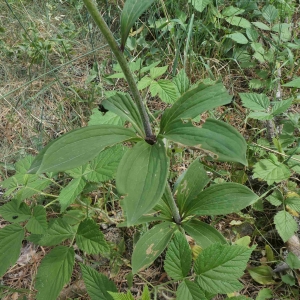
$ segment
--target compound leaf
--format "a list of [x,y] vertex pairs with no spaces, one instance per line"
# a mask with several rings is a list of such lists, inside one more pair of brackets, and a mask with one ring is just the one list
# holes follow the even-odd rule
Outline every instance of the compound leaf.
[[39,205],[33,208],[33,212],[32,216],[26,225],[26,229],[30,232],[34,234],[42,234],[46,231],[48,227],[46,215],[46,211],[44,207]]
[[0,278],[4,275],[8,268],[16,262],[19,257],[22,245],[22,241],[24,237],[24,229],[18,224],[12,224],[0,229]]
[[7,203],[0,207],[0,214],[3,218],[5,220],[9,222],[14,223],[23,222],[27,220],[31,217],[31,212],[28,206],[24,203],[20,204],[18,200],[16,199],[12,199],[11,201]]
[[284,88],[285,87],[300,88],[300,77],[298,77],[293,80],[287,83],[283,84]]
[[181,299],[188,300],[207,300],[207,298],[205,296],[205,294],[198,285],[194,282],[188,281],[189,280],[184,280],[179,286],[177,290],[176,297],[177,300],[183,300]]
[[35,287],[38,290],[36,300],[56,300],[59,293],[65,284],[69,281],[71,277],[75,259],[75,253],[73,247],[59,246],[50,251],[43,259],[37,273]]
[[259,111],[265,111],[269,108],[270,104],[270,100],[268,98],[265,94],[251,93],[239,93],[240,96],[243,104],[246,107],[252,110]]
[[284,211],[280,211],[275,215],[274,220],[275,226],[280,236],[285,243],[294,233],[297,230],[298,226],[295,220],[294,219],[288,212]]
[[212,2],[211,0],[189,0],[188,2],[192,4],[195,9],[200,12],[202,12],[206,7],[206,6]]
[[100,109],[96,108],[92,110],[92,114],[90,117],[90,121],[88,122],[88,126],[104,124],[108,124],[121,126],[124,125],[125,121],[119,116],[114,113],[107,111],[103,116],[103,113],[98,110]]
[[150,90],[152,97],[156,96],[158,94],[161,100],[166,103],[175,103],[178,97],[175,84],[172,81],[161,79],[157,81],[152,81],[151,85],[150,86]]

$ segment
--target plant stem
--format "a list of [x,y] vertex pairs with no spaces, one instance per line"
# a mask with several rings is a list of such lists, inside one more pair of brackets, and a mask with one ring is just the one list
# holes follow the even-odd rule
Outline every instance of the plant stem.
[[169,185],[167,181],[165,189],[165,200],[166,200],[168,205],[171,210],[173,217],[174,220],[177,225],[181,224],[181,219],[178,208],[177,207]]
[[133,99],[135,102],[141,115],[146,136],[146,141],[154,138],[153,135],[148,115],[147,113],[142,99],[131,71],[130,70],[126,60],[115,39],[112,33],[104,20],[102,16],[99,12],[93,0],[83,0],[84,4],[107,41],[119,64],[122,70],[127,81],[133,97]]

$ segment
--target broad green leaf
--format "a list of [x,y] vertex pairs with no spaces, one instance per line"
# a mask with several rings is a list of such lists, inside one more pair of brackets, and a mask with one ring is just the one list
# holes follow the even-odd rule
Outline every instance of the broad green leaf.
[[16,223],[23,222],[27,220],[31,217],[31,212],[28,206],[24,203],[20,204],[18,200],[16,199],[12,199],[11,201],[7,203],[0,207],[0,214],[3,218],[5,220],[12,223]]
[[97,182],[103,182],[114,178],[114,176],[116,173],[119,163],[125,152],[124,146],[120,145],[116,145],[101,152],[93,159],[89,165],[88,170],[85,175],[85,177],[88,181]]
[[273,294],[271,290],[267,288],[264,288],[260,290],[256,298],[256,300],[262,300],[271,299],[273,298]]
[[163,251],[166,247],[172,237],[173,233],[176,229],[175,225],[170,222],[164,222],[156,225],[143,235],[138,241],[133,251],[132,258],[132,271],[134,275],[139,271],[149,266]]
[[134,298],[130,291],[129,290],[126,294],[124,293],[120,293],[110,292],[108,293],[112,296],[113,300],[134,300]]
[[290,176],[290,172],[289,168],[285,165],[279,162],[277,158],[275,156],[274,159],[263,159],[258,162],[254,165],[254,171],[253,178],[258,178],[266,181],[269,186],[275,182],[280,182],[284,180],[287,180]]
[[295,281],[295,277],[293,275],[289,274],[284,274],[286,275],[281,275],[282,282],[283,282],[291,286],[293,286],[297,283]]
[[99,226],[91,219],[85,219],[85,220],[81,222],[78,228],[76,235],[76,243],[79,248],[80,249],[88,254],[108,253],[110,249],[105,239],[103,234],[100,230]]
[[183,215],[187,208],[196,196],[200,193],[210,180],[210,179],[207,175],[205,170],[199,159],[196,159],[189,167],[186,171],[180,178],[181,181],[177,187],[177,203],[180,213]]
[[33,242],[42,246],[53,246],[58,244],[67,239],[72,238],[74,237],[75,233],[73,229],[67,222],[60,218],[56,218],[58,219],[52,219],[49,224],[49,226],[45,233],[42,235],[33,234],[27,238],[28,240]]
[[242,135],[234,128],[228,124],[214,119],[207,119],[201,128],[192,126],[191,123],[184,124],[180,121],[171,125],[169,129],[164,135],[165,138],[190,146],[198,146],[203,149],[213,153],[216,159],[222,161],[229,161],[242,163],[247,166],[246,152],[247,148],[247,144]]
[[300,77],[297,77],[297,78],[289,82],[282,85],[282,86],[286,87],[299,88],[300,88]]
[[92,114],[90,117],[90,121],[88,122],[88,126],[96,125],[107,124],[122,126],[125,123],[123,119],[119,116],[114,113],[110,112],[106,112],[103,116],[103,113],[101,112],[96,108],[92,110]]
[[142,120],[140,114],[136,105],[128,94],[118,93],[115,94],[102,102],[103,106],[110,111],[118,115],[124,119],[130,122],[141,136],[145,136],[144,131]]
[[68,283],[71,277],[75,260],[75,253],[73,247],[59,246],[50,251],[43,259],[40,266],[39,266],[36,278],[35,288],[38,291],[36,297],[37,300],[56,300],[60,292],[64,285]]
[[180,95],[184,94],[185,92],[189,90],[190,86],[190,82],[188,77],[184,69],[181,69],[178,73],[173,79],[173,83],[175,84],[178,90]]
[[165,188],[168,171],[169,162],[163,142],[160,139],[156,144],[150,145],[143,141],[139,142],[131,149],[126,152],[121,161],[118,167],[116,178],[117,189],[121,195],[126,195],[123,201],[127,218],[128,227],[136,221],[145,213],[147,213],[160,200]]
[[153,79],[155,79],[159,77],[165,73],[167,71],[168,67],[169,66],[164,66],[162,67],[157,67],[150,69],[150,77]]
[[153,81],[153,79],[148,76],[144,76],[138,83],[137,85],[139,90],[142,90],[146,88],[151,85],[151,84]]
[[229,24],[243,28],[249,28],[251,27],[251,23],[246,19],[241,17],[233,16],[232,17],[228,17],[224,19],[229,23]]
[[46,211],[44,207],[39,205],[38,205],[33,208],[33,212],[32,216],[29,221],[26,225],[26,229],[30,232],[34,234],[42,234],[47,230],[48,226],[47,220],[46,217]]
[[300,261],[299,257],[294,254],[295,253],[289,252],[287,258],[286,257],[286,262],[289,266],[290,268],[295,269],[300,269]]
[[241,289],[243,286],[237,279],[242,276],[252,251],[253,250],[243,246],[235,245],[230,246],[228,245],[214,244],[202,251],[196,259],[194,268],[197,275],[197,281],[201,288],[212,293],[230,293]]
[[249,268],[247,269],[251,277],[257,282],[264,285],[271,284],[275,284],[275,282],[272,277],[273,273],[273,271],[271,267],[267,266],[258,266],[260,267]]
[[83,190],[86,184],[86,182],[84,178],[80,177],[81,178],[76,178],[71,181],[68,185],[61,190],[58,198],[57,199],[59,202],[61,206],[61,212],[65,211],[65,210],[69,205],[73,204],[76,198]]
[[126,42],[128,36],[131,28],[137,20],[152,4],[155,0],[126,0],[123,10],[121,14],[121,49],[124,49]]
[[205,294],[197,284],[191,281],[187,280],[183,280],[180,284],[177,290],[176,295],[176,299],[179,300],[203,300],[207,300],[207,298],[205,296]]
[[284,112],[292,105],[293,99],[294,98],[290,98],[290,99],[283,101],[283,100],[281,101],[273,102],[272,113],[273,117],[274,116],[278,115]]
[[222,11],[222,16],[227,17],[235,16],[236,15],[242,14],[245,10],[237,7],[231,6],[227,6],[229,7],[225,7]]
[[68,170],[64,173],[66,173],[72,177],[75,178],[79,178],[85,175],[87,167],[88,167],[88,163],[83,165],[70,170]]
[[117,289],[114,283],[111,281],[104,275],[91,268],[91,267],[80,264],[80,266],[82,273],[83,278],[87,291],[91,299],[92,300],[111,300],[114,298],[107,292],[109,291],[113,292],[117,292]]
[[26,174],[30,167],[34,159],[34,157],[30,155],[27,156],[20,160],[16,163],[15,168],[16,172],[22,174]]
[[247,116],[250,118],[261,120],[272,120],[274,118],[272,114],[271,113],[261,112],[252,112]]
[[[259,53],[259,55],[264,55],[265,51],[262,44],[258,42],[253,42],[252,44],[251,42],[251,47],[254,51]],[[257,58],[260,62],[264,62],[264,58],[262,57],[258,57],[258,56],[254,54],[254,57]],[[256,97],[258,96],[259,98],[262,97],[259,95],[263,95],[261,96],[267,98],[269,103],[269,100],[265,94],[257,94],[255,92]],[[260,101],[257,103],[259,104]],[[247,95],[247,93],[244,94]],[[259,99],[259,101],[260,100],[262,99]]]
[[282,193],[278,190],[276,189],[271,195],[266,198],[272,205],[277,206],[282,205],[284,198],[283,200],[283,196]]
[[193,89],[190,90],[185,93],[175,102],[173,106],[165,111],[162,117],[160,133],[165,134],[172,128],[172,124],[182,120],[183,119],[192,119],[205,111],[210,110],[219,106],[224,105],[230,103],[232,97],[228,93],[223,84],[219,82],[213,85],[206,85],[201,83]]
[[181,232],[177,231],[174,235],[168,247],[164,263],[164,268],[167,273],[172,279],[176,280],[180,280],[187,276],[190,270],[191,266],[192,258],[192,254],[188,243],[185,237]]
[[187,209],[187,214],[208,215],[213,215],[228,214],[233,212],[237,212],[250,205],[254,203],[258,198],[258,196],[245,186],[235,183],[222,183],[213,185],[203,191],[198,195]]
[[117,126],[103,124],[105,125],[98,125],[90,126],[74,130],[51,142],[38,154],[31,166],[29,173],[34,173],[55,172],[69,170],[82,165],[92,159],[105,148],[126,141],[136,138],[135,134],[132,130]]
[[295,211],[300,212],[300,199],[299,195],[295,196],[291,195],[286,198],[285,203],[288,207]]
[[230,34],[226,35],[226,37],[231,39],[237,43],[240,44],[246,44],[248,43],[248,39],[245,36],[245,35],[239,32],[237,32]]
[[210,225],[195,219],[182,224],[182,226],[187,233],[189,235],[190,235],[201,248],[204,249],[214,244],[218,243],[223,244],[227,244],[226,240],[221,233],[214,228]]
[[277,9],[272,5],[267,5],[263,7],[262,11],[262,15],[268,23],[272,23],[278,18],[279,14]]
[[252,24],[256,26],[258,28],[263,30],[267,30],[267,31],[271,30],[269,26],[261,22],[252,22]]
[[19,257],[22,245],[22,241],[24,238],[24,229],[18,224],[12,224],[0,229],[0,277],[2,277],[10,266],[11,266],[16,262]]
[[147,285],[145,285],[143,291],[141,300],[151,300],[149,290]]
[[193,6],[197,11],[201,12],[205,9],[208,4],[212,3],[212,1],[210,0],[189,0],[188,2],[192,4]]
[[163,102],[169,103],[173,104],[172,103],[176,102],[176,101],[178,97],[175,84],[171,81],[163,79],[161,79],[157,81],[152,81],[150,88],[151,96],[153,97],[157,95],[158,94],[160,98]]
[[243,104],[246,107],[253,110],[260,111],[264,111],[268,109],[270,105],[270,102],[268,98],[265,94],[251,93],[239,93],[240,96]]
[[295,232],[297,230],[298,226],[295,220],[294,219],[288,212],[284,211],[280,211],[275,215],[274,220],[275,226],[280,236],[285,243]]

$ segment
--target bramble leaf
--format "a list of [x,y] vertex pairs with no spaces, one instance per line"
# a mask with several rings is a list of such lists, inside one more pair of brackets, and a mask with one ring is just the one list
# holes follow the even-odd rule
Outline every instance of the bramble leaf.
[[26,225],[26,229],[30,232],[34,234],[42,234],[46,231],[48,227],[46,215],[46,211],[44,207],[40,205],[38,205],[33,208],[33,214],[32,216]]
[[285,243],[295,232],[297,230],[298,226],[295,220],[294,219],[288,212],[284,211],[280,211],[275,215],[274,220],[275,226],[280,236]]
[[207,300],[207,297],[206,299],[205,294],[197,284],[188,280],[183,280],[180,284],[177,290],[176,297],[177,300],[183,300],[181,299],[188,300]]
[[5,220],[12,223],[16,223],[23,222],[27,220],[31,217],[31,212],[28,206],[24,203],[20,204],[18,200],[16,199],[12,199],[11,201],[7,203],[0,207],[0,214],[3,218]]

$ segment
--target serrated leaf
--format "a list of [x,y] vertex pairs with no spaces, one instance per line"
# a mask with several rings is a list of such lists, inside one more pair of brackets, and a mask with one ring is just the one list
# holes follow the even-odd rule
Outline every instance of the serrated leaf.
[[129,290],[127,293],[128,294],[122,293],[109,292],[110,295],[112,296],[113,300],[134,300],[134,298]]
[[252,112],[247,116],[250,118],[251,118],[259,120],[272,120],[274,118],[272,114],[271,113],[261,112]]
[[295,220],[294,219],[288,212],[284,211],[280,211],[275,215],[274,220],[275,226],[280,236],[285,243],[294,233],[297,230],[298,226]]
[[30,232],[34,234],[42,234],[47,230],[48,226],[46,216],[46,211],[44,207],[39,205],[33,208],[33,212],[32,216],[29,221],[26,225],[26,229]]
[[273,298],[273,294],[271,290],[267,288],[264,288],[260,290],[257,296],[256,300],[264,300]]
[[229,161],[242,163],[247,166],[248,165],[246,157],[247,144],[242,135],[234,128],[229,124],[213,119],[208,118],[201,128],[195,127],[190,123],[185,124],[180,121],[173,123],[171,128],[163,135],[168,139],[190,146],[198,146],[203,149],[213,153],[214,158],[221,161]]
[[157,95],[158,94],[160,98],[163,102],[170,103],[175,103],[178,97],[175,84],[171,81],[163,79],[161,79],[157,81],[152,81],[150,88],[151,96],[153,97]]
[[254,203],[258,198],[258,196],[245,186],[235,183],[222,183],[213,185],[203,191],[198,195],[187,209],[187,214],[206,215],[212,215],[227,214],[239,211],[248,206]]
[[299,257],[294,254],[295,253],[289,252],[287,258],[286,257],[286,262],[289,266],[290,268],[295,269],[300,269],[300,261]]
[[190,90],[185,93],[175,102],[171,108],[166,109],[162,117],[160,133],[164,134],[168,132],[173,126],[172,125],[183,119],[192,119],[196,117],[200,114],[208,110],[210,110],[216,107],[230,103],[232,97],[228,93],[223,84],[219,82],[213,85],[206,85],[201,83],[194,88]]
[[267,30],[267,31],[271,30],[269,26],[261,22],[252,22],[252,24],[256,26],[258,28],[263,30]]
[[180,181],[176,189],[177,193],[177,203],[180,213],[183,214],[186,210],[186,209],[197,195],[200,193],[210,180],[210,179],[207,175],[205,170],[199,159],[196,159],[189,167],[184,174],[179,177]]
[[88,126],[96,125],[107,124],[122,126],[125,123],[123,119],[119,116],[114,113],[110,112],[106,112],[103,116],[103,113],[101,112],[96,108],[92,110],[92,114],[90,117],[90,121],[88,122]]
[[192,259],[192,254],[188,243],[186,239],[181,232],[176,232],[173,237],[173,238],[168,247],[164,264],[164,268],[167,273],[172,279],[176,280],[180,280],[187,276],[188,272],[190,271]]
[[295,196],[291,195],[286,198],[285,203],[289,208],[298,212],[300,212],[300,199],[299,195]]
[[116,93],[116,94],[108,98],[102,102],[102,105],[107,109],[118,115],[122,118],[130,122],[140,135],[143,136],[145,135],[142,120],[140,114],[136,105],[128,94],[118,93]]
[[20,173],[21,174],[26,174],[30,167],[34,159],[34,157],[30,155],[27,156],[17,162],[15,166],[16,172]]
[[194,270],[197,275],[197,281],[201,288],[212,293],[230,293],[241,289],[243,286],[237,279],[242,276],[248,260],[253,249],[250,249],[246,247],[235,245],[230,246],[228,245],[215,244],[203,250],[196,259]]
[[290,98],[290,99],[283,101],[282,99],[281,101],[273,102],[272,113],[273,116],[275,116],[284,112],[292,105],[293,99],[294,98]]
[[119,145],[115,146],[107,149],[99,153],[90,163],[88,170],[85,175],[85,177],[88,181],[97,182],[103,182],[112,179],[116,173],[119,163],[125,152],[124,146]]
[[281,192],[279,190],[275,190],[271,195],[266,198],[272,205],[277,206],[282,205],[283,201],[283,197]]
[[237,43],[240,44],[246,44],[248,43],[248,39],[245,36],[245,35],[239,32],[237,32],[230,34],[226,35],[226,37],[231,39]]
[[176,230],[175,225],[170,222],[163,222],[163,223],[156,225],[143,235],[138,241],[133,251],[132,258],[132,271],[134,275],[139,271],[149,266],[162,252],[166,247],[172,237],[173,233]]
[[151,300],[149,290],[147,285],[145,285],[143,291],[141,300]]
[[103,234],[100,230],[99,226],[91,219],[85,219],[85,220],[81,222],[77,230],[76,237],[76,243],[77,245],[80,249],[88,254],[93,254],[108,253],[110,249],[105,239]]
[[111,300],[114,298],[107,292],[109,291],[113,292],[117,292],[117,289],[114,283],[111,281],[104,275],[98,272],[90,267],[80,264],[81,269],[84,282],[88,293],[91,298],[91,300]]
[[103,124],[105,125],[98,125],[90,126],[74,130],[51,142],[38,154],[31,166],[29,173],[34,173],[55,172],[69,170],[82,165],[92,159],[105,148],[126,141],[136,138],[135,134],[132,130],[117,126]]
[[197,284],[188,280],[185,280],[181,282],[177,290],[176,295],[176,299],[179,300],[183,300],[181,299],[188,300],[207,300],[204,293]]
[[251,277],[257,282],[261,284],[267,285],[268,284],[275,284],[275,282],[272,277],[273,272],[271,267],[267,266],[258,266],[260,267],[249,268],[247,269]]
[[272,5],[267,5],[263,7],[262,11],[262,15],[268,23],[272,23],[278,18],[279,14],[277,9]]
[[22,245],[22,241],[24,238],[24,229],[18,224],[12,224],[4,227],[0,229],[0,278],[4,275],[8,268],[16,262],[19,257]]
[[124,7],[121,14],[121,49],[124,49],[126,42],[128,36],[131,28],[133,25],[137,20],[152,4],[155,0],[127,0],[125,3]]
[[231,6],[227,6],[229,7],[225,7],[222,11],[222,16],[227,17],[235,16],[236,15],[242,14],[245,10],[237,7]]
[[182,226],[186,232],[190,235],[201,248],[204,249],[214,244],[218,243],[223,244],[227,244],[226,240],[221,233],[211,226],[210,225],[195,219],[194,219],[182,224]]
[[275,182],[280,182],[283,180],[287,180],[290,176],[290,172],[289,168],[285,165],[281,163],[276,159],[275,161],[268,159],[262,159],[254,165],[254,171],[253,178],[259,178],[263,180],[267,181],[268,185],[270,185],[274,183]]
[[286,87],[299,88],[300,88],[300,77],[297,77],[297,78],[289,82],[282,85],[282,86]]
[[233,16],[232,17],[228,17],[224,19],[229,23],[229,24],[243,28],[251,28],[251,23],[246,19],[241,17]]
[[116,178],[117,189],[121,195],[126,195],[123,201],[127,218],[127,222],[128,226],[132,225],[136,221],[145,213],[147,213],[160,200],[165,188],[168,171],[169,162],[163,142],[159,139],[156,144],[150,145],[143,141],[138,143],[131,149],[126,152],[121,161],[118,167]]
[[23,222],[27,220],[31,217],[31,212],[28,206],[24,203],[20,204],[18,200],[16,199],[12,199],[11,201],[7,203],[0,207],[0,214],[3,218],[5,220],[12,223],[16,223]]
[[80,177],[81,178],[76,178],[71,181],[68,185],[61,190],[58,198],[57,199],[59,202],[61,206],[61,212],[65,211],[66,208],[74,202],[76,198],[83,190],[86,184],[86,182],[84,178]]
[[264,111],[268,109],[270,105],[270,102],[268,98],[265,94],[251,93],[239,93],[240,96],[243,104],[246,107],[253,110],[260,111]]
[[193,6],[197,11],[202,12],[207,6],[209,4],[213,1],[209,0],[189,0],[188,2],[192,4]]
[[159,77],[165,73],[167,71],[168,67],[169,66],[165,66],[161,67],[155,67],[151,69],[150,70],[150,77],[153,79],[155,79]]
[[189,90],[190,86],[190,82],[188,77],[184,69],[181,69],[178,73],[173,79],[173,83],[175,84],[178,90],[180,95],[184,94],[185,92]]
[[68,283],[71,277],[75,260],[75,253],[73,247],[59,246],[50,251],[43,259],[37,273],[35,287],[38,291],[36,297],[37,300],[56,300],[59,293],[65,284]]
[[146,88],[151,85],[151,84],[153,80],[153,79],[148,76],[144,76],[138,83],[137,85],[139,90],[142,90]]

